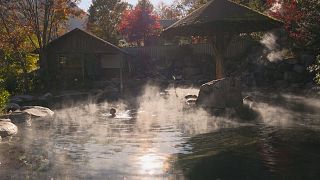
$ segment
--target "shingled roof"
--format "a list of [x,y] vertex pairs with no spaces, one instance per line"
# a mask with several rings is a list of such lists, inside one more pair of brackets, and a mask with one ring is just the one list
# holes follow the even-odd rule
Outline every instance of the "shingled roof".
[[89,37],[95,40],[96,42],[101,44],[104,45],[104,46],[121,52],[127,54],[127,52],[121,49],[115,45],[111,43],[88,32],[78,28],[76,28],[72,30],[57,38],[50,42],[47,46],[48,47],[54,46],[57,43],[77,33],[78,33],[77,35],[81,34],[85,36]]
[[231,1],[229,0],[212,0],[182,19],[178,21],[166,29],[164,32],[165,35],[209,35],[213,34],[217,32],[233,32],[237,33],[265,31],[271,29],[281,26],[282,22],[247,7]]

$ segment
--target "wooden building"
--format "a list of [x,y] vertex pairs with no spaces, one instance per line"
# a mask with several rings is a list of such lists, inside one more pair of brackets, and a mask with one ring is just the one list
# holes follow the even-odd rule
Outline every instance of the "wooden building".
[[63,88],[70,87],[75,82],[79,82],[88,83],[115,80],[119,80],[119,84],[123,85],[123,79],[130,71],[127,53],[114,45],[102,39],[80,29],[76,28],[49,43],[46,49],[47,61],[48,68],[47,69],[50,79],[54,81],[56,85],[60,86]]

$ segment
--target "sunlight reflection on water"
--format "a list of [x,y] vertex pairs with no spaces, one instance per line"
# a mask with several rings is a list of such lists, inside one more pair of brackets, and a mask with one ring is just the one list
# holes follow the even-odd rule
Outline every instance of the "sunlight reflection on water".
[[138,163],[140,167],[139,174],[159,175],[161,175],[166,174],[163,172],[166,172],[168,167],[166,164],[167,159],[165,155],[158,154],[158,155],[153,152],[145,152],[147,153],[138,158]]
[[[285,106],[277,105],[278,96],[268,96],[272,102],[265,101],[257,102],[254,107],[260,114],[261,118],[253,122],[244,122],[229,118],[212,116],[202,109],[186,109],[184,95],[189,94],[197,94],[197,89],[168,89],[166,98],[161,96],[157,87],[149,87],[142,96],[136,100],[137,107],[129,107],[123,103],[114,104],[104,103],[70,107],[56,111],[56,116],[49,120],[42,119],[34,120],[31,127],[19,127],[19,134],[13,138],[8,144],[0,143],[0,160],[1,164],[0,175],[5,178],[11,176],[17,179],[21,179],[27,175],[41,179],[51,177],[58,179],[175,179],[176,175],[182,180],[184,176],[181,169],[174,167],[174,158],[178,155],[191,155],[195,153],[197,157],[203,156],[206,150],[213,154],[224,150],[222,145],[238,144],[242,142],[250,144],[260,141],[259,146],[262,159],[256,161],[265,161],[265,165],[271,169],[278,163],[277,149],[273,148],[274,139],[269,141],[269,135],[274,133],[268,126],[276,127],[278,131],[297,125],[310,127],[312,125],[319,128],[319,113],[315,111],[305,112],[312,109],[312,104],[316,103],[315,108],[319,107],[319,101],[310,99],[309,106],[303,110],[302,97],[285,95],[281,100],[285,101]],[[252,139],[243,140],[239,134],[228,131],[224,134],[219,131],[231,129],[240,129],[242,126],[249,129],[245,134]],[[191,144],[189,140],[200,135],[213,132],[220,132],[211,136],[205,136],[196,143]],[[116,106],[117,110],[116,117],[110,118],[109,109]],[[255,129],[262,133],[258,137],[250,128]],[[213,147],[198,146],[202,143]],[[261,126],[266,128],[256,128]]]

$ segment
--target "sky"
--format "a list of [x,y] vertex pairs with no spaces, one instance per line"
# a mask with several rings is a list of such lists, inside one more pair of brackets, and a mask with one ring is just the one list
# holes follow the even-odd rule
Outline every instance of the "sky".
[[[80,2],[79,7],[87,11],[91,3],[91,0],[81,0],[81,4]],[[173,0],[149,0],[155,5],[156,5],[160,2],[162,1],[167,4],[169,4],[173,2]],[[126,1],[133,5],[137,4],[138,0],[124,0]]]

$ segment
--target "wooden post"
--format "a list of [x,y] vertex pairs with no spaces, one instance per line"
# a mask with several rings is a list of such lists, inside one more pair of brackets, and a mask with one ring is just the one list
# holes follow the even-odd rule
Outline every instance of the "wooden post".
[[216,79],[220,79],[225,77],[223,62],[224,60],[224,47],[225,49],[224,42],[224,33],[221,32],[216,34],[216,38],[213,40],[212,41],[213,46],[214,50],[214,56],[216,64]]
[[123,64],[123,60],[125,56],[123,55],[121,56],[120,65],[120,92],[122,96],[123,92],[123,71],[122,73],[123,70],[123,66],[122,68]]

